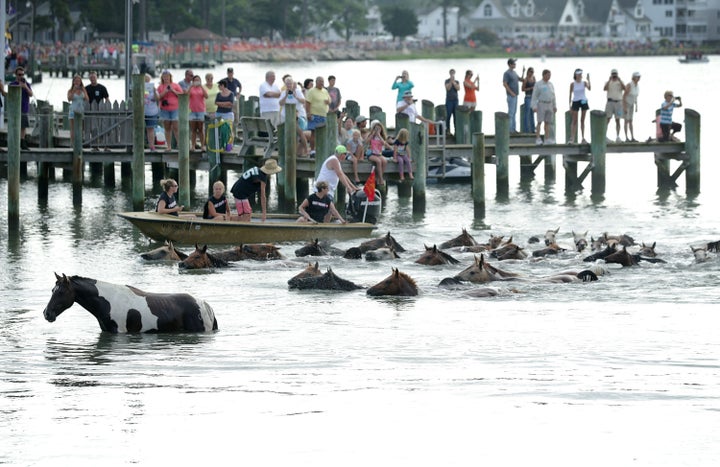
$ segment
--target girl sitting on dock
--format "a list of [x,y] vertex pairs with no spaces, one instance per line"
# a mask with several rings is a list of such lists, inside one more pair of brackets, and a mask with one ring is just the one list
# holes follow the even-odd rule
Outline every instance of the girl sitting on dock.
[[366,139],[366,154],[369,160],[376,165],[378,177],[378,185],[385,185],[384,174],[387,165],[387,161],[384,156],[384,150],[388,150],[387,155],[391,156],[393,152],[392,146],[387,142],[387,138],[385,130],[381,122],[377,120],[373,120],[371,124],[371,129]]

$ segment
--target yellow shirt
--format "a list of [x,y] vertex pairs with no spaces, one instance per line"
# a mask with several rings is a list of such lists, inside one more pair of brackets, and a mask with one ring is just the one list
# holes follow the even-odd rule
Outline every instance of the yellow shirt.
[[215,103],[215,99],[219,91],[219,86],[214,83],[212,88],[206,87],[208,86],[204,84],[203,86],[209,96],[205,100],[206,112],[210,113],[214,113],[217,109],[217,105]]
[[316,87],[312,87],[306,94],[306,99],[310,104],[310,114],[326,117],[328,112],[330,99],[329,94],[325,88],[319,89]]

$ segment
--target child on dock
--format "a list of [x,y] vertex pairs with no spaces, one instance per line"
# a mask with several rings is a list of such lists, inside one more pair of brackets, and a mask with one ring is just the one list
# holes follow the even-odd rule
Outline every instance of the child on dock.
[[664,95],[665,101],[661,104],[660,113],[660,126],[662,134],[658,141],[663,142],[674,141],[674,134],[683,127],[678,123],[673,123],[672,118],[673,109],[682,107],[681,97],[675,98],[673,92],[668,90]]
[[399,131],[393,144],[394,148],[394,153],[393,158],[394,162],[398,163],[399,175],[401,182],[405,180],[404,175],[404,167],[406,164],[409,177],[412,181],[414,179],[411,162],[411,156],[409,144],[409,134],[408,130],[404,128]]

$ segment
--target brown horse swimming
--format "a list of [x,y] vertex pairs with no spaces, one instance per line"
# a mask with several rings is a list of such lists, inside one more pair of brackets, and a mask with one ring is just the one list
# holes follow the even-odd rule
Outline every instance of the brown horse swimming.
[[444,242],[440,244],[439,249],[445,249],[457,247],[469,247],[478,245],[474,238],[463,228],[461,234],[454,238],[450,240]]
[[171,241],[165,241],[164,245],[147,252],[143,253],[140,255],[142,259],[150,261],[180,261],[188,257],[188,255],[176,249]]
[[50,299],[43,313],[47,321],[54,322],[59,315],[76,303],[91,313],[97,320],[102,331],[113,333],[146,332],[151,333],[174,332],[210,332],[218,329],[217,321],[210,305],[185,293],[148,293],[131,286],[114,284],[78,276],[56,275],[56,282]]
[[414,263],[432,266],[450,264],[458,264],[459,261],[448,254],[438,249],[436,245],[429,247],[424,244],[425,252]]
[[307,267],[302,271],[295,276],[288,280],[288,285],[292,287],[292,283],[297,282],[297,281],[308,277],[312,277],[321,276],[322,274],[319,268],[319,263],[315,261],[315,264],[309,263]]
[[278,247],[272,244],[265,243],[259,244],[243,244],[232,249],[213,253],[216,259],[228,262],[248,260],[265,261],[280,259],[284,259]]
[[401,253],[406,251],[392,236],[389,231],[385,236],[370,240],[361,243],[359,247],[362,253],[380,248],[387,247],[392,247],[395,251]]
[[454,279],[462,281],[477,283],[483,283],[493,281],[500,281],[512,279],[519,277],[519,274],[505,271],[491,265],[486,261],[484,255],[481,254],[480,257],[476,256],[473,264],[455,276]]
[[375,285],[369,288],[366,293],[371,296],[418,296],[418,288],[415,282],[411,277],[395,268],[392,268],[392,272],[391,275]]
[[349,291],[363,288],[362,287],[350,281],[341,278],[333,273],[332,269],[329,267],[326,273],[319,275],[311,275],[295,280],[295,278],[288,282],[289,288],[292,289],[305,290],[309,289],[318,290],[326,290]]
[[195,250],[190,255],[178,264],[179,268],[184,269],[196,269],[213,268],[228,267],[229,265],[227,261],[215,257],[214,255],[207,253],[207,244],[200,249],[196,243]]

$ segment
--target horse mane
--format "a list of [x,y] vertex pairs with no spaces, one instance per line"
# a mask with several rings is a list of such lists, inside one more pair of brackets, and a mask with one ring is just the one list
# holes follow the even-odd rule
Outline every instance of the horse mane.
[[403,272],[399,271],[399,269],[393,268],[393,274],[399,277],[401,277],[410,283],[415,287],[417,287],[417,285],[414,279],[407,274]]

